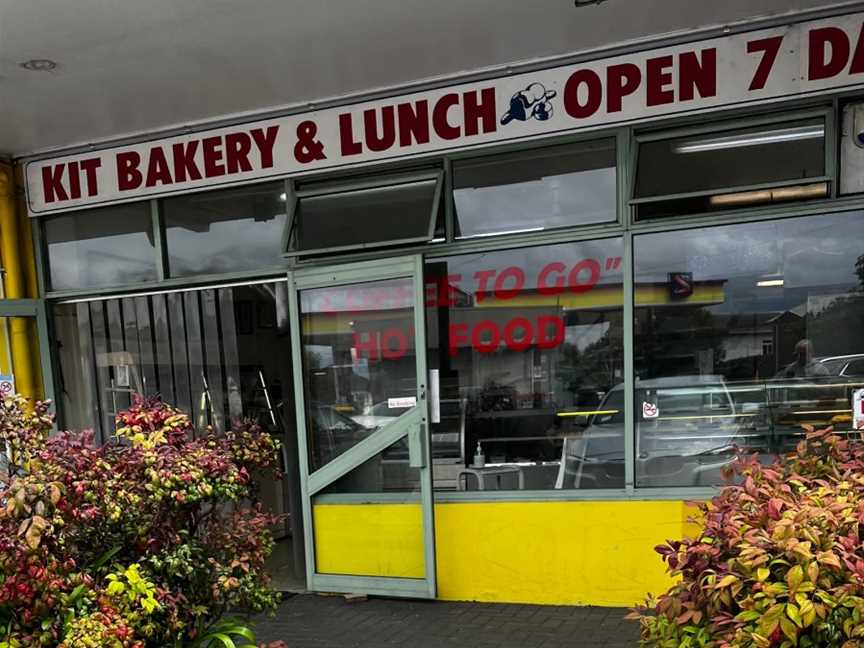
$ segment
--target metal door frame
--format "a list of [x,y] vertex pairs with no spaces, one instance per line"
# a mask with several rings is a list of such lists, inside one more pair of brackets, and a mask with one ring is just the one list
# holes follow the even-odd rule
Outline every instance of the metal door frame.
[[[52,401],[52,409],[56,411],[54,387],[53,368],[51,358],[51,350],[45,301],[41,299],[0,299],[0,318],[34,318],[36,323],[37,340],[40,362],[42,385],[44,399]],[[14,371],[14,364],[10,352],[10,370]]]
[[[288,279],[290,317],[302,505],[306,559],[307,587],[312,591],[357,593],[418,598],[436,598],[435,530],[426,387],[427,366],[426,359],[425,308],[422,255],[412,255],[383,260],[304,268],[289,272]],[[417,380],[417,406],[313,473],[309,473],[306,418],[306,397],[304,388],[299,303],[299,290],[336,286],[396,278],[412,278],[414,283],[415,352]],[[317,572],[312,504],[312,498],[325,487],[407,435],[414,456],[419,457],[420,481],[420,502],[422,509],[425,577],[421,579],[410,578],[324,574]]]

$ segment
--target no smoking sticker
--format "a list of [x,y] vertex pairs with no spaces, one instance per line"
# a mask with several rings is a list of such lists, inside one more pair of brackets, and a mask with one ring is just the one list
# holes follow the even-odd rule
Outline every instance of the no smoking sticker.
[[642,407],[642,414],[644,419],[656,419],[659,415],[659,409],[657,405],[653,403],[647,402],[643,402]]
[[0,374],[0,397],[4,397],[12,395],[15,392],[14,375],[10,374]]

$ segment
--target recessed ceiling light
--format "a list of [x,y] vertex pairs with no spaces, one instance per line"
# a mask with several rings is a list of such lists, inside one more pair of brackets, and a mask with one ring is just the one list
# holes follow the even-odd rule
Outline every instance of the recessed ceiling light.
[[21,67],[30,71],[49,71],[53,70],[57,67],[57,63],[48,59],[33,59],[26,61],[19,64]]
[[769,279],[761,280],[757,281],[756,286],[759,287],[783,287],[785,282],[783,278],[778,278],[776,279]]

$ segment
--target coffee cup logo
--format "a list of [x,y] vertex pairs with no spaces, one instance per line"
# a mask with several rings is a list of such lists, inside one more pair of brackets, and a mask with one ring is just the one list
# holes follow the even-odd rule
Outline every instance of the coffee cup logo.
[[514,120],[525,121],[532,118],[541,121],[547,121],[553,114],[553,106],[551,101],[558,93],[554,90],[547,90],[541,83],[533,83],[524,89],[514,94],[511,98],[508,111],[501,118],[501,124],[505,125]]

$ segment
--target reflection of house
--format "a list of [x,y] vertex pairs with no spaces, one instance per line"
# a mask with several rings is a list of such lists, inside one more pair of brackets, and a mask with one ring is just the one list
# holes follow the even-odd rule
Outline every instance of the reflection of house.
[[766,322],[770,327],[770,337],[773,349],[773,365],[771,369],[771,375],[776,374],[783,367],[794,359],[794,349],[797,342],[806,337],[806,306],[802,304],[795,308],[776,315]]
[[722,373],[729,380],[748,380],[775,376],[782,368],[794,360],[796,344],[804,338],[810,341],[817,356],[857,353],[859,349],[847,346],[854,333],[844,335],[837,327],[837,317],[848,323],[849,317],[842,309],[859,309],[862,295],[844,293],[814,302],[808,295],[805,301],[787,310],[740,312],[734,314],[714,313],[702,307],[687,309],[677,308],[666,313],[662,307],[654,309],[637,309],[636,334],[637,366],[650,367],[652,375],[667,375],[671,372],[688,372],[700,374]]

